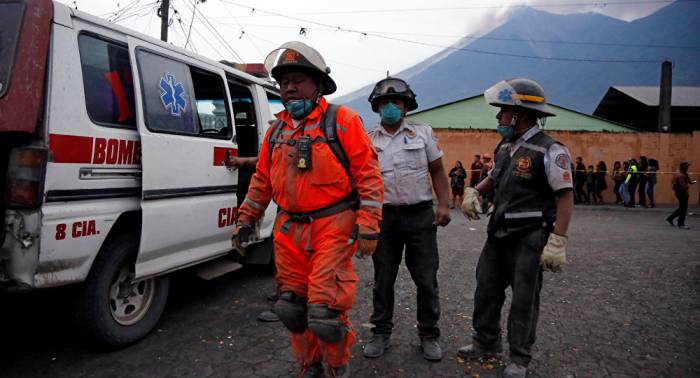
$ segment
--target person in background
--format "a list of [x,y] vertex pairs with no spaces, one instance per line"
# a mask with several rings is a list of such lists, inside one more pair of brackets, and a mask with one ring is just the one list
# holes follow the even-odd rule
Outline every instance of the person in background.
[[576,158],[576,163],[574,175],[574,183],[575,199],[575,203],[580,203],[591,202],[586,200],[588,194],[584,190],[587,180],[586,181],[587,176],[586,167],[582,160],[580,156]]
[[657,173],[659,169],[659,164],[657,160],[653,158],[649,158],[649,162],[647,188],[646,192],[648,200],[648,207],[653,208],[655,207],[655,193],[654,189],[657,182]]
[[636,205],[635,196],[639,180],[638,165],[636,158],[631,158],[628,163],[629,167],[627,171],[627,176],[625,182],[628,190],[629,196],[629,200],[626,204],[627,207],[639,207]]
[[638,168],[639,169],[638,196],[638,207],[647,207],[646,194],[646,186],[648,179],[648,170],[649,166],[647,157],[641,155]]
[[613,167],[612,176],[614,183],[614,192],[616,196],[616,204],[623,204],[624,202],[622,197],[620,193],[620,186],[624,183],[625,175],[625,171],[622,169],[620,161],[615,161]]
[[689,229],[685,222],[688,204],[689,194],[689,185],[697,183],[695,180],[691,180],[688,174],[688,170],[691,162],[686,161],[682,161],[679,167],[679,171],[675,173],[672,181],[674,193],[680,206],[670,215],[665,220],[674,227],[674,218],[678,218],[677,226],[682,229]]
[[606,179],[607,173],[607,167],[604,161],[599,161],[596,167],[596,171],[594,175],[595,177],[595,187],[594,196],[598,204],[603,204],[603,197],[602,193],[607,189],[607,183]]
[[[493,169],[493,163],[492,158],[490,153],[483,153],[482,158],[483,162],[481,172],[481,177],[484,178],[488,177],[489,172]],[[484,196],[483,195],[481,204],[482,208],[485,213],[490,214],[492,209],[493,209],[491,200],[492,196],[491,194],[488,194]]]
[[589,165],[586,171],[586,178],[585,182],[586,186],[586,200],[585,204],[589,205],[592,203],[591,198],[593,199],[593,203],[597,204],[597,199],[595,193],[596,181],[595,170],[593,165]]
[[453,196],[452,201],[450,208],[454,208],[460,205],[463,199],[465,180],[467,178],[467,174],[463,167],[461,161],[456,161],[454,168],[453,167],[449,173],[451,187]]
[[470,183],[469,187],[476,187],[481,180],[486,175],[482,175],[482,171],[483,165],[481,161],[481,156],[477,154],[478,155],[474,155],[474,160],[470,166],[471,176]]

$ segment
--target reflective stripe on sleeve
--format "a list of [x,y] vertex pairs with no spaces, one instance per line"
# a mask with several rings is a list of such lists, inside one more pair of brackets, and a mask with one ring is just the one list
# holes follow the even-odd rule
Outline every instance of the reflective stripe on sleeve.
[[529,212],[505,213],[504,217],[506,218],[504,219],[515,219],[534,218],[539,218],[543,216],[543,215],[542,211],[531,211]]
[[258,209],[259,210],[265,210],[265,206],[262,205],[246,197],[243,203],[243,204],[247,204],[254,208]]
[[369,200],[361,200],[360,203],[361,206],[366,206],[370,207],[381,208],[383,204],[377,201]]

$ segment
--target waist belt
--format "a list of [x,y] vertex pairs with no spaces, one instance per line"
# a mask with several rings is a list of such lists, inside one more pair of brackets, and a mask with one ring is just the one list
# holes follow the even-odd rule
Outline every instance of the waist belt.
[[[349,209],[357,210],[359,207],[359,201],[356,192],[353,191],[348,197],[335,204],[326,207],[321,209],[303,213],[291,212],[281,209],[278,211],[290,217],[280,226],[280,232],[286,234],[293,223],[300,223],[309,224],[315,219],[326,217],[337,214]],[[311,240],[311,228],[309,226],[307,242],[305,249],[310,252],[312,251]]]
[[292,223],[311,223],[313,220],[333,215],[349,209],[357,210],[359,207],[359,202],[356,193],[351,193],[351,195],[337,203],[314,211],[299,213],[301,212],[291,212],[281,209],[279,212],[286,215],[290,218],[282,225],[281,230],[284,234],[287,232]]
[[422,210],[433,207],[433,202],[429,200],[414,204],[406,205],[399,205],[383,204],[383,211],[394,211],[411,212],[415,211]]

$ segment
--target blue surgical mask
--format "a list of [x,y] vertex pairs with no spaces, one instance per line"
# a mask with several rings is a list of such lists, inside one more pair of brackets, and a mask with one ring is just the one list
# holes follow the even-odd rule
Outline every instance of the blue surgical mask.
[[513,136],[515,131],[514,127],[509,125],[507,126],[500,126],[500,124],[497,128],[497,132],[501,135],[502,139],[507,142],[511,140]]
[[291,100],[284,103],[286,109],[290,114],[293,119],[297,120],[301,120],[310,113],[313,109],[313,104],[311,100],[305,99],[299,99],[297,100]]
[[396,105],[392,103],[388,103],[380,109],[380,113],[381,119],[384,124],[392,125],[398,123],[401,119],[401,109]]

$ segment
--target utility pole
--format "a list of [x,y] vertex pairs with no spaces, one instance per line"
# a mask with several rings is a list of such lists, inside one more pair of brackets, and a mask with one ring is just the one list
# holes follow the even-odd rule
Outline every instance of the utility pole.
[[672,86],[672,62],[668,61],[663,61],[662,66],[661,73],[660,90],[658,122],[658,132],[671,132],[671,108]]
[[160,11],[161,23],[161,40],[167,43],[168,33],[168,24],[169,14],[170,0],[162,0]]

